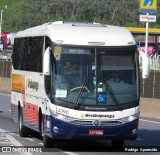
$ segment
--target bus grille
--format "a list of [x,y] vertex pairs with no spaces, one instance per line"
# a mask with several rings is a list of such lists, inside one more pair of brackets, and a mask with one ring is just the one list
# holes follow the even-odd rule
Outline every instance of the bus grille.
[[[75,120],[69,123],[76,125],[90,126],[94,126],[94,122],[93,124],[94,120]],[[98,126],[113,126],[120,125],[123,123],[119,121],[100,121],[100,125]]]

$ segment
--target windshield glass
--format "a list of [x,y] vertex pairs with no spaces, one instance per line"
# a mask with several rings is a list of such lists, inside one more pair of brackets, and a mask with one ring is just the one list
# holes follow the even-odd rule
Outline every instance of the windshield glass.
[[94,106],[98,106],[106,108],[110,106],[120,109],[121,105],[135,101],[139,98],[138,76],[137,57],[137,53],[135,52],[135,48],[131,49],[123,48],[124,49],[101,48],[89,48],[67,47],[60,47],[58,46],[54,48],[55,66],[55,72],[53,78],[53,84],[54,94],[53,94],[56,104],[66,107],[72,108],[76,108]]

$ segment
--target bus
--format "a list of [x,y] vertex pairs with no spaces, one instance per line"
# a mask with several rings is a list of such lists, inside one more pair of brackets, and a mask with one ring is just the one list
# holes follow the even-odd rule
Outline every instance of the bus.
[[[135,140],[138,132],[138,123],[140,111],[139,102],[140,96],[139,85],[140,81],[139,70],[139,53],[143,61],[143,77],[146,78],[149,76],[149,65],[148,57],[141,51],[137,51],[136,43],[131,33],[125,28],[97,23],[65,22],[58,21],[51,23],[47,23],[18,32],[15,38],[12,59],[12,81],[11,104],[11,115],[15,121],[19,123],[19,133],[21,137],[26,137],[35,131],[41,133],[44,147],[53,147],[56,141],[60,139],[81,139],[86,140],[90,139],[103,140],[111,140],[113,147],[123,147],[125,140]],[[112,76],[115,71],[119,80],[111,80]]]

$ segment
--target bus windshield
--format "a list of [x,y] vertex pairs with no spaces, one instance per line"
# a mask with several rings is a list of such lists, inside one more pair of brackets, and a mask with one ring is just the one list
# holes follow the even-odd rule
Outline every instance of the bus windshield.
[[135,102],[139,97],[138,76],[138,55],[135,48],[131,47],[126,48],[92,48],[70,47],[64,47],[56,46],[53,51],[55,60],[52,84],[53,86],[53,93],[54,103],[63,107],[91,110],[99,108],[104,110],[108,110],[110,109],[115,110],[119,110],[123,108],[128,107],[131,102]]

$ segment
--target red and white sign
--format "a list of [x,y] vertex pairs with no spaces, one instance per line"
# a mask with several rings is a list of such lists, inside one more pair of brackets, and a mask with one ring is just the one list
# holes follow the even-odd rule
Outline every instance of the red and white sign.
[[104,135],[104,131],[102,130],[89,130],[89,135],[96,135],[100,136]]
[[140,21],[145,22],[156,22],[156,16],[154,15],[140,15]]

